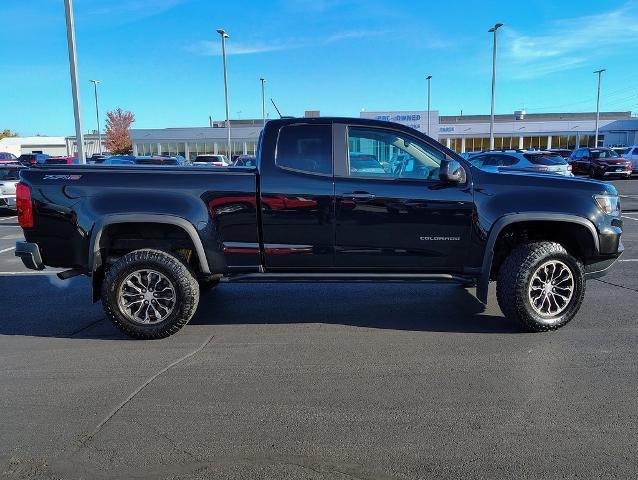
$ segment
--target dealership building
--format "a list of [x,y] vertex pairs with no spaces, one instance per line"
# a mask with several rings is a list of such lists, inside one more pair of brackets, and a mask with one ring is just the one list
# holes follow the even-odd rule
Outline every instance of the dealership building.
[[[594,146],[596,112],[578,113],[529,113],[518,111],[511,114],[495,115],[494,133],[495,139],[495,148],[545,149],[552,148],[567,148],[572,149],[584,146]],[[382,111],[372,112],[362,111],[360,117],[401,123],[427,134],[457,152],[465,152],[489,149],[490,115],[470,115],[444,116],[435,111],[430,112],[428,123],[428,111]],[[226,134],[225,122],[219,121],[208,127],[150,129],[130,129],[134,155],[181,155],[191,159],[200,154],[226,153]],[[599,122],[599,146],[626,145],[638,144],[638,119],[631,116],[631,111],[621,112],[601,112]],[[262,120],[232,120],[231,125],[231,154],[254,154],[262,124]]]

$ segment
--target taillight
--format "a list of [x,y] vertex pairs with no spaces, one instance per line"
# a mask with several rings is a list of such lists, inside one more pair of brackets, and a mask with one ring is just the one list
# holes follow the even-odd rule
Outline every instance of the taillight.
[[20,182],[16,187],[16,206],[18,214],[18,219],[19,223],[22,228],[32,228],[34,224],[33,212],[33,208],[30,189],[28,186]]

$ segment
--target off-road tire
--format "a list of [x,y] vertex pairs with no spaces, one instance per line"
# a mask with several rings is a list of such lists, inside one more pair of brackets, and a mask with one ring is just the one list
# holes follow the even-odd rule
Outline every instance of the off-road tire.
[[[504,315],[520,324],[525,331],[539,332],[555,330],[565,325],[576,315],[583,301],[585,292],[585,281],[583,265],[580,261],[566,251],[562,245],[554,242],[535,242],[522,244],[514,249],[501,265],[498,275],[496,292],[498,303]],[[569,267],[574,280],[574,288],[572,296],[566,308],[554,317],[543,317],[534,310],[529,299],[528,288],[534,273],[540,266],[549,260],[559,260]]]
[[[102,287],[102,303],[106,315],[117,328],[132,338],[141,339],[158,339],[167,337],[176,333],[191,320],[198,306],[200,292],[198,283],[192,271],[178,258],[164,251],[152,249],[139,249],[126,254],[110,267],[106,274]],[[168,317],[159,323],[146,325],[131,321],[121,310],[117,299],[120,286],[128,276],[136,270],[151,269],[159,272],[167,277],[173,284],[176,296],[176,302],[173,310]]]

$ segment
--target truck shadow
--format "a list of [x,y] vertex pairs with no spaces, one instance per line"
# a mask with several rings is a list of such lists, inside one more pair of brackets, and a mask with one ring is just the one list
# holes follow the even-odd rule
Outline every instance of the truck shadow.
[[[520,333],[518,327],[500,315],[485,313],[483,307],[469,291],[457,285],[411,284],[314,284],[226,284],[202,294],[198,311],[190,325],[229,325],[318,323],[384,329],[442,332],[477,333]],[[0,335],[11,335],[102,340],[128,340],[105,319],[100,303],[91,305],[89,280],[82,277],[63,282],[51,277],[21,275],[10,277],[0,277],[0,291],[3,295],[0,310]]]
[[212,291],[202,293],[198,312],[190,324],[222,324],[226,325],[257,324],[318,323],[385,329],[444,332],[475,333],[522,333],[518,326],[500,315],[489,314],[473,294],[473,290],[450,284],[366,283],[316,284],[245,284],[223,285]]

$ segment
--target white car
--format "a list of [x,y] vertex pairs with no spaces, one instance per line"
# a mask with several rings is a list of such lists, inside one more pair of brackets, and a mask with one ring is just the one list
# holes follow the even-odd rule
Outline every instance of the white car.
[[506,150],[504,151],[489,151],[470,157],[469,162],[479,168],[489,171],[507,171],[507,169],[520,170],[524,170],[549,173],[572,177],[571,167],[565,159],[558,155],[544,151],[528,151]]
[[634,173],[638,173],[638,146],[630,146],[632,147],[627,147],[625,152],[622,156],[627,160],[631,161],[632,165],[632,169]]
[[0,165],[0,209],[7,209],[16,210],[16,186],[19,180],[18,172],[20,167],[17,165]]
[[216,154],[206,154],[202,155],[198,155],[193,162],[193,165],[223,167],[230,166],[225,156]]

